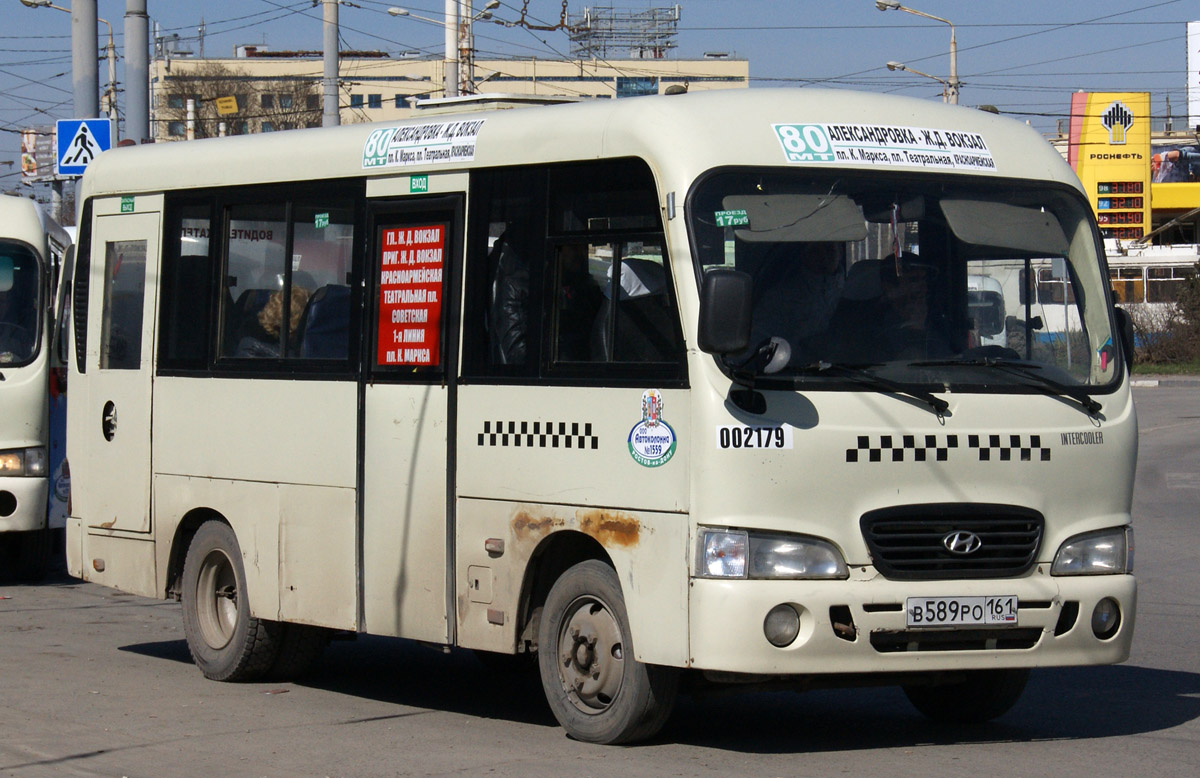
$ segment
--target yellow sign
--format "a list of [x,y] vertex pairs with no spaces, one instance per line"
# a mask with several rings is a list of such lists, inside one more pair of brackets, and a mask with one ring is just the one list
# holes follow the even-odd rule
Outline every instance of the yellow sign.
[[234,96],[218,97],[215,102],[218,114],[223,115],[236,114],[238,110],[237,98]]
[[1103,236],[1124,239],[1140,238],[1150,230],[1150,160],[1151,156],[1150,93],[1080,93],[1072,96],[1069,159],[1087,192]]

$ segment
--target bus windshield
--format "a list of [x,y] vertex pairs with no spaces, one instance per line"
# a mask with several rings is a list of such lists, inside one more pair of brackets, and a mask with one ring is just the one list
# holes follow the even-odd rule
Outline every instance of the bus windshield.
[[0,365],[18,365],[30,362],[37,353],[39,326],[39,264],[35,255],[27,248],[18,244],[0,241]]
[[1106,282],[1087,203],[1072,190],[1017,182],[906,175],[821,174],[810,171],[740,170],[715,173],[701,181],[691,195],[689,217],[700,273],[722,266],[746,273],[753,279],[751,345],[745,353],[725,357],[728,366],[746,375],[800,382],[844,378],[850,369],[894,381],[940,387],[1021,384],[1092,386],[1111,384],[1117,377],[1115,339],[1106,300]]

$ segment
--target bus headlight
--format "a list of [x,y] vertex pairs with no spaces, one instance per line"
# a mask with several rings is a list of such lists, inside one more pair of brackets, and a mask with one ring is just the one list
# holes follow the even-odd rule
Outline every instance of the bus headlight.
[[835,579],[848,577],[847,568],[840,552],[829,542],[808,536],[777,533],[764,533],[735,530],[701,529],[696,570],[699,577],[767,579]]
[[1082,575],[1131,574],[1133,569],[1133,529],[1129,527],[1118,527],[1110,529],[1078,535],[1068,539],[1058,550],[1051,568],[1051,575]]
[[21,476],[42,477],[46,476],[46,450],[42,446],[22,449],[13,449],[0,451],[0,476]]

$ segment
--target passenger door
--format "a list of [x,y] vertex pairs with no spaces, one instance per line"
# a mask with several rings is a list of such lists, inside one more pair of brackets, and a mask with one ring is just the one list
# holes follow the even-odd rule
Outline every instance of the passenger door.
[[121,201],[98,201],[94,210],[88,307],[87,396],[73,396],[73,401],[86,403],[82,425],[76,425],[71,432],[82,433],[85,461],[75,463],[75,512],[87,527],[150,533],[150,432],[156,285],[160,235],[161,198],[124,198],[139,209],[133,213],[120,213]]
[[368,258],[363,409],[363,502],[362,563],[364,627],[369,632],[443,643],[452,641],[448,616],[447,563],[450,538],[447,505],[452,471],[448,467],[455,388],[452,369],[456,343],[454,320],[452,269],[462,250],[462,197],[453,196],[411,198],[373,206]]

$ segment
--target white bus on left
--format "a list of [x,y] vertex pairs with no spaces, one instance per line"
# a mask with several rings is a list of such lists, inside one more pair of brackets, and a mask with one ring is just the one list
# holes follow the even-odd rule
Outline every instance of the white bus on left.
[[0,195],[0,577],[23,579],[40,577],[48,563],[52,530],[66,527],[66,483],[60,472],[65,452],[65,386],[61,371],[55,369],[55,355],[52,346],[54,293],[71,236],[29,199]]

